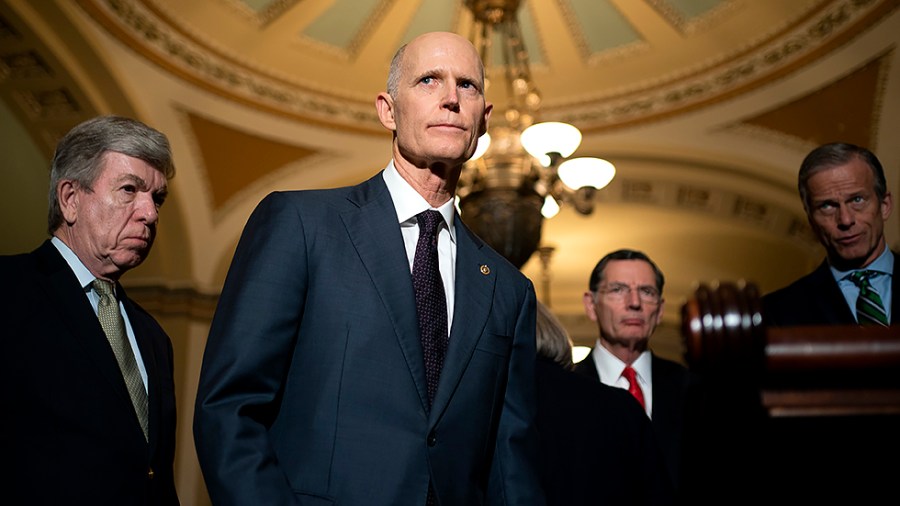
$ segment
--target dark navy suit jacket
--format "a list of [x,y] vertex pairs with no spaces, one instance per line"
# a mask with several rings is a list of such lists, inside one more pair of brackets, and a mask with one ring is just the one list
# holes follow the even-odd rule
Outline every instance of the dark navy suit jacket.
[[433,405],[429,409],[410,269],[393,202],[380,173],[358,186],[342,189],[273,193],[263,200],[251,216],[238,247],[217,308],[204,357],[195,412],[194,429],[199,459],[213,504],[424,505],[430,482],[441,505],[544,504],[535,470],[536,434],[533,427],[534,410],[535,302],[532,284],[513,266],[478,239],[457,218],[456,299],[449,344]]
[[117,362],[98,320],[77,278],[56,248],[48,241],[31,253],[0,258],[0,277],[5,285],[0,303],[0,318],[3,322],[0,359],[0,402],[5,408],[0,420],[0,447],[5,465],[0,477],[0,496],[5,504],[83,504],[116,506],[139,505],[177,505],[173,472],[176,427],[172,346],[167,336],[154,319],[126,296],[121,286],[116,286],[137,340],[148,377],[149,409],[149,443],[145,440]]
[[[762,299],[764,323],[768,326],[851,325],[857,323],[854,315],[855,309],[850,308],[831,272],[827,261],[823,261],[817,269],[788,286],[766,295]],[[891,325],[900,324],[900,258],[894,252],[894,271],[891,284],[892,295],[891,314]]]
[[[653,409],[651,422],[658,444],[676,491],[680,492],[685,456],[685,436],[691,428],[698,403],[699,395],[696,378],[682,365],[659,357],[654,354],[651,361],[653,388]],[[600,379],[593,356],[596,350],[592,350],[590,355],[574,366],[576,372],[599,382]],[[686,422],[690,417],[692,422]]]
[[537,420],[541,450],[540,469],[548,504],[555,506],[624,505],[647,505],[662,506],[674,503],[673,490],[649,420],[640,406],[626,390],[608,386],[566,369],[549,359],[539,356],[537,364],[538,415]]

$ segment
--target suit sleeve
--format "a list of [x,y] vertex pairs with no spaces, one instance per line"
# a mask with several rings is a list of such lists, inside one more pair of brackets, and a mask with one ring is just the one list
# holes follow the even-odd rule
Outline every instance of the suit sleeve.
[[500,420],[495,451],[488,486],[488,504],[509,506],[516,505],[540,506],[545,504],[537,469],[538,440],[534,422],[536,414],[536,398],[534,372],[536,357],[535,335],[536,329],[536,304],[533,286],[529,280],[523,303],[517,318],[513,346],[509,363],[507,388]]
[[277,415],[278,401],[289,366],[305,301],[307,273],[304,231],[298,211],[288,196],[276,193],[265,198],[250,217],[236,251],[213,320],[202,364],[194,415],[194,436],[198,457],[212,502],[217,505],[236,505],[259,504],[272,505],[295,504],[295,498],[268,439],[268,430]]

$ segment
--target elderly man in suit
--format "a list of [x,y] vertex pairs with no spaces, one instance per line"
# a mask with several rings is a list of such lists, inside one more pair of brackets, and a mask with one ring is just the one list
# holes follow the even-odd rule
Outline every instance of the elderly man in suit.
[[889,325],[900,323],[900,297],[892,297],[898,288],[897,257],[885,244],[884,224],[892,212],[892,197],[887,188],[883,167],[877,157],[866,148],[844,143],[833,143],[820,146],[809,153],[802,162],[798,178],[799,193],[810,224],[826,251],[826,258],[817,269],[788,286],[762,297],[763,313],[767,326],[846,324]]
[[210,332],[201,373],[194,424],[198,456],[214,504],[419,505],[544,504],[533,462],[536,449],[534,426],[535,299],[531,282],[469,231],[455,213],[453,198],[462,164],[472,155],[492,109],[485,101],[483,68],[476,50],[467,40],[453,33],[427,33],[401,48],[392,61],[386,92],[378,95],[375,105],[382,124],[393,133],[392,160],[383,171],[357,186],[339,189],[274,193],[263,200],[248,221],[228,274]]
[[63,137],[57,147],[50,172],[49,231],[53,237],[31,253],[0,258],[0,275],[7,287],[0,309],[4,328],[0,358],[0,394],[5,413],[0,419],[0,446],[6,464],[0,478],[3,502],[9,504],[177,505],[173,471],[175,440],[175,411],[172,347],[168,337],[152,317],[127,297],[118,279],[148,256],[156,234],[159,209],[167,195],[167,182],[175,173],[168,140],[163,134],[135,120],[107,115],[81,123]]
[[664,275],[652,260],[640,251],[621,249],[608,254],[597,263],[590,277],[588,288],[583,297],[585,312],[598,325],[599,337],[589,356],[575,366],[576,372],[610,386],[626,389],[635,397],[649,417],[668,471],[676,492],[681,493],[683,450],[686,419],[692,410],[696,381],[685,367],[677,363],[654,355],[649,348],[650,338],[661,320],[665,301],[663,297]]

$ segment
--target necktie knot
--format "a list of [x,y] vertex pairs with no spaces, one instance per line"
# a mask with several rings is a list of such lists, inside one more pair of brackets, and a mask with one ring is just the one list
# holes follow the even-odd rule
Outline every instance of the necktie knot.
[[426,210],[416,215],[417,221],[420,228],[420,236],[431,237],[436,237],[438,226],[443,220],[442,216],[439,211],[431,210]]
[[869,288],[871,285],[869,279],[877,276],[881,273],[871,270],[861,270],[855,272],[850,275],[850,279],[855,285],[861,289],[865,288]]
[[849,278],[859,289],[856,305],[857,320],[860,325],[876,325],[887,326],[889,323],[884,304],[880,296],[870,283],[870,279],[881,274],[877,271],[871,270],[861,270],[851,274]]
[[95,279],[92,283],[93,288],[97,292],[101,299],[101,302],[108,304],[115,299],[115,294],[114,285],[112,282],[100,279]]

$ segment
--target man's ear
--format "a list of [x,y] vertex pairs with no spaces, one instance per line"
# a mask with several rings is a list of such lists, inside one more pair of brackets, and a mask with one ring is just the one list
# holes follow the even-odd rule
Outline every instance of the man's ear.
[[393,98],[387,92],[382,92],[377,95],[375,104],[378,116],[382,125],[389,130],[394,131],[396,130],[396,123],[394,115],[394,107]]
[[63,180],[58,183],[56,191],[61,213],[66,223],[70,225],[75,223],[77,216],[77,211],[79,199],[79,193],[76,182],[70,180]]
[[489,102],[486,102],[483,120],[481,123],[479,131],[479,137],[483,135],[487,132],[487,128],[488,124],[493,108],[493,104]]
[[585,313],[589,319],[596,322],[597,320],[596,307],[594,303],[594,296],[592,292],[588,291],[583,294],[583,301]]
[[887,192],[881,202],[881,212],[883,220],[887,220],[890,216],[892,211],[893,204],[892,203],[892,196],[890,192]]

